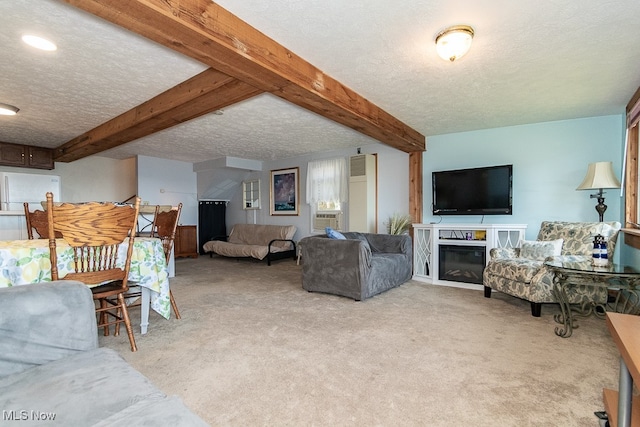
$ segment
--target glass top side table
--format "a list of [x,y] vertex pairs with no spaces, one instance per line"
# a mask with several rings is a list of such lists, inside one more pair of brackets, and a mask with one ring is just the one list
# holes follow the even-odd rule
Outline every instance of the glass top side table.
[[[554,320],[562,325],[555,328],[556,335],[567,338],[572,335],[573,329],[578,327],[575,323],[574,316],[587,316],[594,314],[602,318],[607,310],[635,314],[640,310],[640,270],[632,266],[612,263],[605,267],[597,267],[592,265],[590,260],[581,261],[554,259],[545,261],[545,265],[554,270],[553,293],[561,309],[561,313],[554,316]],[[591,302],[582,303],[579,307],[570,304],[567,295],[567,289],[577,285],[596,286],[618,291],[615,300],[612,305],[607,304],[603,305]]]

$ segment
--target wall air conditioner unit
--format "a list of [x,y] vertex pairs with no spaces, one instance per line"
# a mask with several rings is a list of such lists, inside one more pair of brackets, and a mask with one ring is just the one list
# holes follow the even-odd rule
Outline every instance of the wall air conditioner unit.
[[336,230],[341,230],[340,217],[341,219],[341,212],[320,212],[315,214],[313,222],[313,230],[322,230],[324,231],[326,227],[330,227]]
[[349,231],[375,233],[377,230],[377,173],[376,156],[371,154],[364,154],[350,157],[349,198],[348,208],[349,212]]

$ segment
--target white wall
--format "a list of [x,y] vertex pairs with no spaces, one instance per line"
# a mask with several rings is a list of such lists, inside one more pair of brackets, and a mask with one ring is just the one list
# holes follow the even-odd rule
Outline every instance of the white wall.
[[0,172],[17,172],[22,173],[56,175],[60,176],[61,186],[61,200],[71,202],[96,201],[123,201],[136,194],[136,172],[135,159],[117,160],[103,157],[93,156],[69,163],[56,162],[54,170],[46,170],[0,166]]
[[251,171],[236,168],[226,167],[218,167],[220,168],[197,170],[197,192],[199,200],[229,200],[234,197],[237,192],[241,191],[241,185],[243,181],[247,180],[251,173]]
[[[136,194],[136,172],[134,159],[122,160],[117,160],[94,156],[69,163],[56,163],[54,170],[46,170],[0,166],[0,172],[12,172],[43,175],[56,175],[60,177],[61,187],[61,200],[72,202],[97,201],[123,201]],[[0,217],[0,240],[27,239],[26,221],[22,211],[14,212],[4,212]],[[42,200],[45,201],[45,194],[42,194]]]
[[196,174],[193,170],[193,164],[189,163],[145,156],[137,156],[137,193],[141,199],[141,204],[158,205],[176,205],[181,202],[183,206],[179,221],[181,225],[197,225],[198,213],[198,203],[196,195],[197,181]]
[[[313,160],[343,157],[348,158],[357,154],[354,148],[263,163],[263,171],[246,171],[241,175],[244,180],[261,179],[261,202],[262,208],[258,210],[243,210],[241,187],[239,184],[229,201],[226,213],[227,233],[237,223],[249,223],[287,225],[291,224],[296,226],[298,230],[294,238],[297,240],[311,234],[311,214],[310,207],[306,203],[306,175],[308,162]],[[409,208],[409,155],[405,153],[382,144],[372,144],[361,147],[361,154],[372,154],[377,153],[378,161],[378,219],[377,224],[379,232],[386,232],[386,219],[395,212],[408,214]],[[271,216],[269,206],[270,174],[271,170],[294,168],[299,167],[299,190],[300,212],[299,216]],[[210,188],[220,184],[209,180],[213,173],[198,172],[198,191],[199,195],[211,193]],[[348,206],[344,221],[348,220]]]
[[[595,210],[596,200],[589,197],[592,191],[576,191],[576,187],[583,181],[589,163],[600,161],[612,161],[617,177],[621,176],[624,141],[624,115],[616,115],[541,123],[428,137],[427,151],[423,154],[423,222],[464,223],[499,223],[528,224],[527,239],[535,239],[542,220],[598,221],[598,215]],[[491,216],[433,216],[432,211],[431,172],[442,170],[497,165],[513,163],[513,214]],[[605,203],[609,206],[604,217],[605,221],[624,221],[620,190],[606,190]]]

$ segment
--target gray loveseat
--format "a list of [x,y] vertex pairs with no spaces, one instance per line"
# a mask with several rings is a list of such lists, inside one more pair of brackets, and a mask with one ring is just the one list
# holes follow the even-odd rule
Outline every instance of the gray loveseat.
[[145,377],[133,368],[114,350],[98,347],[94,302],[89,288],[80,282],[70,281],[57,281],[47,283],[19,286],[0,289],[0,406],[3,424],[24,426],[39,425],[83,426],[142,425],[165,426],[207,426],[205,422],[185,407],[179,398],[166,396]]
[[363,300],[397,286],[409,280],[412,275],[412,241],[409,235],[395,235],[349,232],[344,233],[345,239],[331,239],[325,236],[311,236],[301,239],[299,243],[302,255],[302,286],[306,291],[327,293],[347,297],[356,300]]

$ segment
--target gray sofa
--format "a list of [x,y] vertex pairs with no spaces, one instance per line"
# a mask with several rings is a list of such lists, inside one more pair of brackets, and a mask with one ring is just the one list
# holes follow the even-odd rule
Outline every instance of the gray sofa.
[[348,232],[344,233],[345,239],[332,239],[325,236],[309,236],[300,240],[299,245],[301,250],[303,266],[302,271],[302,286],[306,291],[327,293],[347,297],[356,300],[363,300],[397,286],[409,280],[412,275],[412,241],[409,235],[399,235]]
[[12,287],[0,289],[0,408],[3,412],[3,423],[21,425],[107,426],[118,425],[137,426],[141,425],[166,426],[207,426],[205,422],[183,405],[179,398],[166,396],[145,377],[133,368],[112,349],[98,348],[97,329],[94,304],[90,289],[82,283],[73,281],[57,281],[46,283]]

